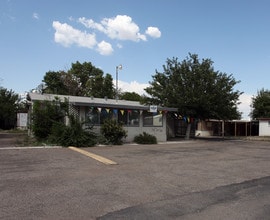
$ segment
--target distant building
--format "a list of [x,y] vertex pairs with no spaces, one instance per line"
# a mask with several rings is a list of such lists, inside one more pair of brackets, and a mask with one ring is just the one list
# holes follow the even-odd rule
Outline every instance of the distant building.
[[28,117],[28,113],[17,113],[17,128],[20,129],[25,130],[27,129]]
[[259,121],[259,136],[270,136],[270,118],[260,118],[258,119]]

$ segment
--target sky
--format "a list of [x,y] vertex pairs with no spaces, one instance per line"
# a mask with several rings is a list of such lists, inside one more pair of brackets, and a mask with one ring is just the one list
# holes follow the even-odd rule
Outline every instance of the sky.
[[176,57],[181,61],[187,58],[189,53],[198,55],[199,59],[211,58],[215,70],[232,75],[239,82],[234,88],[244,93],[240,97],[241,104],[239,106],[243,119],[249,119],[251,97],[256,96],[259,89],[269,89],[270,59],[270,0],[264,0],[152,0],[67,0],[0,0],[0,86],[10,89],[19,94],[30,91],[42,83],[42,79],[48,71],[70,70],[72,62],[90,62],[95,66],[112,75],[115,81],[116,75],[116,66],[121,64],[123,68],[118,71],[118,86],[123,91],[136,92],[140,94],[144,93],[144,88],[148,86],[156,70],[162,72],[166,60]]

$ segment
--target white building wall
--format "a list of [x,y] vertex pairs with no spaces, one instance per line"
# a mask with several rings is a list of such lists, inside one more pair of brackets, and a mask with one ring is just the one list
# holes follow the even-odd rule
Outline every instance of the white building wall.
[[28,117],[28,113],[17,113],[17,128],[20,129],[27,129]]
[[270,120],[259,120],[259,136],[270,136]]
[[163,115],[163,121],[162,126],[154,126],[144,127],[143,124],[143,118],[141,114],[139,126],[137,127],[124,127],[127,132],[127,135],[126,142],[133,142],[135,136],[136,136],[145,132],[149,134],[154,135],[157,139],[158,142],[163,142],[167,141],[166,126],[166,115]]
[[[139,127],[125,127],[124,125],[124,128],[127,132],[127,136],[125,140],[127,142],[132,142],[134,141],[134,137],[145,132],[152,135],[156,136],[158,142],[163,142],[167,140],[166,129],[166,123],[164,127],[164,121],[162,127],[143,127],[142,121]],[[166,117],[163,117],[163,121],[164,119]]]
[[[139,126],[123,126],[123,127],[127,132],[127,137],[122,141],[127,142],[132,142],[134,141],[134,137],[145,132],[149,134],[154,135],[157,139],[158,142],[163,142],[167,141],[166,122],[166,116],[167,115],[163,114],[163,121],[162,126],[154,126],[144,127],[143,124],[143,118],[141,114],[140,119]],[[81,120],[84,121],[85,119],[85,107],[82,107],[81,106],[79,115]],[[94,126],[93,131],[94,132],[98,134],[100,133],[100,125],[96,126]]]

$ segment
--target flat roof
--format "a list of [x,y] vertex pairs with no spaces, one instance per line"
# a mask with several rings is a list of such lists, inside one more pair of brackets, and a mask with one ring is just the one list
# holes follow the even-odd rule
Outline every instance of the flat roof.
[[[54,98],[59,98],[62,102],[66,100],[66,99],[72,104],[76,106],[86,106],[105,107],[120,108],[129,109],[149,110],[149,105],[144,105],[137,101],[131,101],[123,100],[100,98],[89,97],[75,96],[63,95],[51,94],[29,93],[29,98],[30,96],[31,101],[52,101],[56,99]],[[157,106],[157,109],[160,110],[177,112],[178,110],[177,108],[173,108],[167,107]]]

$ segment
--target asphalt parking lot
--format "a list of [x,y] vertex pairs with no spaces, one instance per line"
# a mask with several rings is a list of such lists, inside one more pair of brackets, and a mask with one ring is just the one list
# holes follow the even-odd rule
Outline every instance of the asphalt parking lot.
[[0,219],[121,219],[269,219],[270,213],[270,142],[236,141],[208,141],[196,140],[173,142],[155,145],[130,145],[84,148],[84,150],[111,160],[117,163],[117,165],[107,165],[82,153],[66,148],[15,148],[11,146],[0,147]]

